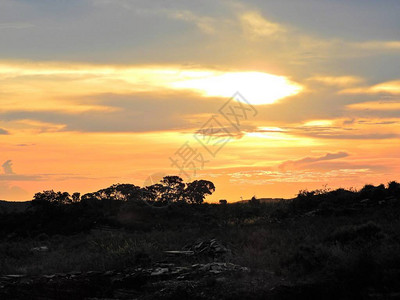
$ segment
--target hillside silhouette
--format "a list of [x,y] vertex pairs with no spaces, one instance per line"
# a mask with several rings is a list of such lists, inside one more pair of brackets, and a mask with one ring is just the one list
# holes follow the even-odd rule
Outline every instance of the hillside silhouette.
[[398,283],[400,279],[400,184],[395,181],[379,185],[366,185],[360,190],[337,189],[301,190],[294,199],[284,200],[264,198],[234,203],[209,204],[204,201],[216,188],[212,182],[203,180],[186,183],[177,176],[168,176],[151,186],[141,187],[130,184],[118,184],[87,194],[47,191],[36,193],[32,201],[19,204],[19,209],[6,209],[2,202],[0,206],[0,296],[6,300],[12,295],[21,300],[28,295],[33,299],[84,299],[88,298],[129,299],[208,299],[212,297],[222,299],[380,299],[396,297],[400,291]]

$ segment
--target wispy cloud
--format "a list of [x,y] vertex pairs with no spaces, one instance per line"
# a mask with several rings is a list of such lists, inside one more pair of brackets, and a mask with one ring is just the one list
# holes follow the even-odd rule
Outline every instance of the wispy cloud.
[[360,77],[356,76],[314,76],[307,79],[310,81],[324,84],[325,85],[343,87],[353,86],[361,83],[364,80]]
[[311,165],[316,162],[326,161],[329,160],[333,160],[347,157],[350,155],[346,152],[340,151],[342,152],[332,153],[328,153],[322,156],[316,157],[307,157],[297,160],[292,160],[286,161],[280,164],[278,167],[281,170],[292,169],[296,169],[300,168],[305,169]]
[[400,50],[400,40],[393,40],[391,41],[369,41],[357,43],[356,46],[362,49],[366,49],[383,50],[381,49],[388,50],[392,50],[396,51]]
[[7,160],[2,164],[3,174],[0,174],[0,181],[37,181],[44,180],[44,177],[40,175],[26,175],[16,174],[13,169],[13,165],[12,160]]
[[361,87],[357,87],[341,90],[340,93],[345,94],[373,94],[384,93],[382,94],[388,93],[386,94],[400,95],[400,80],[392,80],[394,81],[390,81],[381,83],[371,86]]
[[287,183],[317,183],[315,182],[324,183],[332,183],[332,179],[339,180],[345,180],[350,182],[359,176],[371,176],[377,172],[364,167],[351,166],[340,168],[320,171],[314,170],[286,170],[257,172],[257,174],[245,172],[232,174],[230,181],[233,184],[242,184],[247,186],[252,185],[269,185]]
[[169,12],[168,14],[169,16],[175,19],[193,23],[194,24],[198,27],[200,31],[206,34],[213,34],[215,33],[217,29],[217,25],[219,25],[220,27],[221,20],[218,20],[218,22],[213,18],[205,16],[199,16],[188,10],[184,10],[182,11]]
[[[354,140],[377,140],[392,139],[400,137],[399,131],[400,129],[400,123],[398,118],[389,117],[388,119],[381,116],[369,117],[354,116],[351,118],[342,118],[326,120],[308,120],[301,124],[293,124],[293,126],[282,126],[283,134],[294,136],[300,136],[318,139]],[[256,133],[259,129],[255,129]]]
[[244,13],[240,15],[240,20],[245,36],[254,39],[263,38],[267,37],[271,38],[277,37],[276,35],[284,32],[287,30],[283,26],[277,23],[272,22],[263,17],[259,12],[255,11],[250,11]]
[[7,130],[0,128],[0,135],[8,135],[9,133]]
[[388,101],[382,100],[380,101],[370,101],[352,104],[346,106],[347,109],[354,110],[366,110],[385,111],[391,111],[393,110],[400,111],[400,101]]

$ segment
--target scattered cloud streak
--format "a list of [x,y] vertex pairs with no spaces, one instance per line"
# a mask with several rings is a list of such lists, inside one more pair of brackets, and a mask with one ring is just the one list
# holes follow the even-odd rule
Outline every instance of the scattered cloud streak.
[[38,181],[46,179],[43,176],[39,175],[24,175],[16,174],[13,169],[13,165],[12,160],[7,160],[2,164],[3,174],[0,174],[0,181],[10,182],[13,181]]
[[10,160],[8,160],[2,164],[2,166],[4,174],[8,175],[12,174],[16,174],[13,172],[12,165],[12,161]]
[[245,36],[249,37],[252,39],[258,39],[267,37],[271,38],[278,38],[278,34],[285,32],[286,30],[282,25],[269,21],[262,16],[259,12],[255,11],[244,12],[241,16],[240,14],[240,19],[241,23]]
[[383,94],[400,95],[400,80],[392,80],[394,81],[390,81],[377,84],[372,86],[366,87],[358,87],[347,89],[340,91],[340,93],[347,94]]
[[8,135],[9,133],[7,130],[0,128],[0,135]]
[[292,160],[284,162],[277,167],[281,170],[292,169],[296,169],[300,168],[304,169],[308,169],[310,165],[311,165],[316,162],[318,162],[330,160],[334,160],[347,157],[349,156],[349,154],[345,152],[339,152],[335,153],[328,153],[322,156],[316,157],[307,157],[297,160],[294,161]]

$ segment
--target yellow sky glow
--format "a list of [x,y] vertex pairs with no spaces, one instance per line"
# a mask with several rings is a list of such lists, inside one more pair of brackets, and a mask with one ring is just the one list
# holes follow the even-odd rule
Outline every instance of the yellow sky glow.
[[[4,16],[20,11],[25,23],[0,23],[0,102],[0,200],[28,200],[37,192],[47,189],[87,193],[118,183],[142,185],[148,176],[158,172],[185,177],[177,165],[171,164],[171,159],[186,143],[206,161],[194,178],[214,181],[217,191],[206,200],[214,202],[224,198],[231,202],[253,197],[293,197],[298,190],[320,188],[325,183],[332,187],[360,187],[367,183],[377,184],[399,179],[400,169],[400,79],[398,69],[400,42],[394,24],[399,21],[394,9],[366,0],[365,14],[358,14],[359,8],[344,1],[327,5],[304,4],[305,0],[297,6],[274,5],[272,1],[257,1],[251,4],[241,1],[216,1],[200,6],[191,1],[182,1],[171,6],[157,6],[148,1],[86,1],[83,9],[69,1],[49,1],[45,10],[33,0],[2,7]],[[246,100],[242,106],[232,101],[237,91]],[[211,129],[212,133],[200,140],[194,135]],[[206,140],[219,151],[213,152],[204,145]],[[316,18],[309,16],[314,9]]]
[[233,73],[215,74],[207,75],[202,78],[185,80],[172,83],[172,88],[193,89],[198,91],[205,96],[210,96],[223,97],[227,98],[232,96],[237,91],[238,91],[247,98],[250,103],[256,105],[271,104],[282,98],[298,94],[303,89],[300,85],[293,82],[282,76],[270,75],[272,74],[257,72],[231,72]]
[[[123,67],[79,65],[29,64],[18,65],[0,64],[0,78],[5,79],[7,83],[3,87],[3,91],[12,94],[17,94],[23,91],[30,94],[30,99],[41,98],[42,100],[36,102],[24,103],[25,107],[32,105],[41,109],[45,108],[49,109],[53,106],[58,109],[71,109],[60,97],[74,96],[93,93],[120,93],[154,91],[162,89],[185,90],[195,92],[204,97],[219,97],[228,98],[239,91],[252,105],[271,104],[282,98],[298,94],[303,89],[301,85],[291,81],[287,78],[262,72],[245,72],[223,71],[211,69],[183,69],[178,66],[157,66]],[[72,105],[76,110],[85,111],[90,109],[107,110],[107,107],[97,107]],[[18,105],[13,101],[11,106],[18,110]],[[69,85],[66,90],[62,82]],[[45,92],[47,97],[42,97]],[[52,95],[54,99],[49,99]],[[6,110],[7,105],[3,105]]]

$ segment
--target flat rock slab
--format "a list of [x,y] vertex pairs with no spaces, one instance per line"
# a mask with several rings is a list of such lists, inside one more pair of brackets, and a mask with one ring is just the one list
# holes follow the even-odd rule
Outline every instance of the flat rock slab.
[[248,272],[248,269],[237,265],[221,262],[215,262],[206,264],[197,264],[186,266],[179,266],[170,263],[166,264],[160,263],[148,268],[137,268],[118,272],[113,270],[104,272],[95,271],[49,274],[37,276],[30,276],[17,274],[7,275],[0,277],[0,299],[112,299],[150,299],[154,293],[161,297],[160,291],[164,290],[170,294],[177,289],[184,289],[210,282],[224,282],[218,279],[242,272]]

